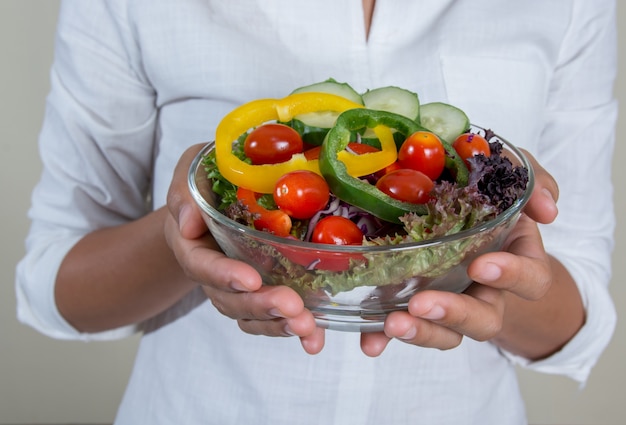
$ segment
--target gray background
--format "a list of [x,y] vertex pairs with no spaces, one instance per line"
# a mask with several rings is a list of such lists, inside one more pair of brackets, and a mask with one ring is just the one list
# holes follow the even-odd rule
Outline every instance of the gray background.
[[[53,36],[59,0],[0,0],[0,196],[3,201],[0,210],[0,374],[0,424],[55,423],[104,423],[112,421],[131,369],[138,338],[102,343],[67,342],[51,340],[20,324],[15,320],[14,269],[16,263],[23,254],[23,242],[28,226],[26,215],[31,190],[38,178],[40,170],[36,142],[42,118],[45,96],[48,89],[48,72],[52,58]],[[620,321],[612,342],[594,370],[586,387],[581,389],[573,382],[563,378],[520,371],[521,382],[527,402],[530,422],[536,424],[626,424],[626,401],[623,390],[626,373],[624,350],[626,346],[626,329]],[[626,289],[622,284],[626,275],[626,225],[619,217],[612,289],[619,313],[626,310]],[[626,131],[626,118],[622,117],[618,126],[618,144],[614,160],[614,176],[617,216],[626,209],[626,198],[623,184],[626,180],[626,148],[622,136]],[[626,72],[620,72],[616,92],[619,100],[626,101]],[[619,5],[618,22],[626,22],[626,7],[623,2]],[[626,29],[622,29],[620,40],[626,46]],[[624,65],[624,54],[619,63]]]

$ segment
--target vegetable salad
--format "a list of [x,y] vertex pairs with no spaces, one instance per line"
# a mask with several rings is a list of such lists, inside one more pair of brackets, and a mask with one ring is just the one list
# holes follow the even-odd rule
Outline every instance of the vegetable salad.
[[526,190],[528,170],[511,162],[503,153],[502,144],[489,129],[481,134],[470,132],[469,120],[463,111],[446,103],[420,104],[417,94],[397,87],[385,87],[358,94],[347,84],[329,80],[298,89],[283,99],[265,99],[251,102],[236,109],[223,119],[216,134],[216,149],[203,159],[207,174],[220,201],[219,209],[230,218],[248,226],[280,236],[309,242],[339,245],[393,245],[436,238],[465,230],[492,219],[512,205]]

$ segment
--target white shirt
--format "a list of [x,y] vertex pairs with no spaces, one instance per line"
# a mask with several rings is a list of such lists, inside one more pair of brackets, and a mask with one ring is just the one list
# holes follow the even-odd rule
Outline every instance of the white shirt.
[[[614,4],[611,0],[529,0],[525,1],[377,0],[369,40],[365,38],[361,1],[342,1],[96,0],[63,2],[46,115],[40,139],[43,175],[34,192],[26,255],[17,268],[18,318],[51,337],[82,340],[118,338],[144,330],[134,370],[116,424],[419,424],[523,424],[525,415],[514,372],[515,362],[543,372],[566,375],[583,383],[614,332],[615,311],[607,291],[614,224],[610,168],[617,107],[611,92],[616,70]],[[164,204],[171,173],[181,153],[191,144],[211,140],[220,118],[237,105],[260,97],[282,97],[295,88],[331,77],[349,83],[358,91],[394,84],[418,93],[423,103],[442,100],[463,108],[475,124],[489,127],[535,155],[560,183],[559,219],[542,230],[547,250],[561,260],[577,281],[587,313],[586,325],[562,351],[540,362],[529,362],[500,351],[496,346],[467,339],[458,348],[447,351],[417,348],[394,340],[380,358],[368,358],[359,351],[358,334],[329,331],[322,354],[305,355],[296,338],[255,337],[241,332],[235,322],[219,314],[198,289],[164,313],[144,323],[98,334],[80,334],[59,315],[53,297],[54,276],[65,254],[83,235],[97,228],[123,223],[146,214],[145,195],[151,189],[155,208]]]

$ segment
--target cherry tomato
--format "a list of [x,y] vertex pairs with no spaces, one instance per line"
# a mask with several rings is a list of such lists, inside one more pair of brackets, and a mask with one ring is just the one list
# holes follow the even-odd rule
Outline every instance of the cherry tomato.
[[457,138],[453,143],[453,147],[469,168],[468,159],[476,155],[481,154],[486,156],[490,156],[490,149],[488,141],[483,137],[477,134],[469,133],[464,133]]
[[297,170],[285,174],[279,178],[275,186],[273,197],[280,210],[295,218],[302,219],[308,219],[327,205],[329,199],[330,193],[328,185],[323,177],[311,171],[305,170]]
[[288,236],[292,226],[291,218],[285,213],[279,210],[266,210],[266,212],[259,215],[257,219],[254,220],[254,225],[255,229],[272,233],[278,236]]
[[386,174],[377,181],[376,186],[379,190],[396,199],[406,202],[419,204],[426,203],[430,197],[430,193],[434,186],[433,181],[423,173],[419,171],[411,169],[399,169]]
[[352,143],[348,143],[346,150],[350,151],[355,154],[359,155],[367,153],[376,152],[381,151],[378,148],[365,143],[351,142]]
[[266,164],[273,164],[283,162],[289,160],[294,154],[302,152],[303,148],[303,142],[301,137],[297,131],[287,125],[275,123],[268,123],[260,126],[251,131],[246,138],[244,144],[244,153],[255,165]]
[[315,146],[309,149],[308,149],[303,152],[306,159],[310,161],[311,160],[315,160],[319,159],[320,152],[321,150],[321,146]]
[[257,201],[259,194],[239,186],[236,193],[237,198],[242,204],[246,206],[251,213],[256,215],[254,222],[254,227],[258,230],[266,231],[281,236],[289,236],[292,226],[291,218],[285,212],[278,210],[268,210],[261,206]]
[[382,169],[375,173],[376,177],[380,178],[385,175],[393,171],[395,171],[402,168],[398,161],[397,161]]
[[349,219],[341,216],[328,216],[318,222],[314,229],[310,240],[315,243],[320,243],[338,245],[362,245],[363,234],[357,225]]
[[432,180],[436,180],[441,174],[445,166],[446,152],[441,140],[433,133],[426,131],[417,131],[409,136],[403,143],[398,152],[398,161],[402,168],[414,169],[423,173]]

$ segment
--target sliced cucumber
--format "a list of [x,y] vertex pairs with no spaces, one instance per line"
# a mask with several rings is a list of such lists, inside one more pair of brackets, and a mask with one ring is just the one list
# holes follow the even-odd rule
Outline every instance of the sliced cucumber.
[[438,135],[438,136],[451,143],[460,135],[468,131],[470,127],[470,122],[468,116],[460,109],[452,105],[440,102],[434,102],[421,105],[420,112],[420,122],[422,126]]
[[363,105],[363,100],[360,94],[353,89],[348,83],[340,83],[331,78],[325,81],[298,88],[292,91],[292,94],[310,92],[319,92],[337,95],[345,98],[355,103]]
[[417,122],[420,115],[420,107],[419,98],[417,94],[401,88],[393,86],[389,86],[370,90],[362,95],[364,106],[369,109],[379,110],[396,113]]
[[[331,111],[323,111],[298,115],[292,120],[291,125],[302,134],[303,140],[309,144],[320,145],[329,129],[332,128],[339,114]],[[363,100],[360,94],[353,89],[348,83],[340,83],[333,79],[328,80],[295,89],[292,93],[318,92],[337,95],[345,98],[357,104],[363,105]]]
[[[366,108],[370,109],[396,113],[419,123],[420,109],[419,97],[416,93],[394,86],[387,86],[369,90],[362,95],[363,101]],[[372,129],[366,129],[362,135],[362,140],[366,143],[372,144],[377,139]]]

